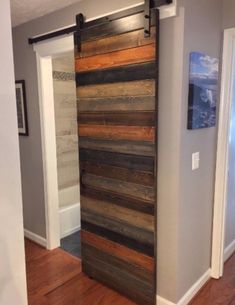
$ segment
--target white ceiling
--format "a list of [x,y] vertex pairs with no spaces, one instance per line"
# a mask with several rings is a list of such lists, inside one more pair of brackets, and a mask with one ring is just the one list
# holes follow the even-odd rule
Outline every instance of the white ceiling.
[[11,5],[12,23],[13,27],[34,19],[40,17],[49,13],[65,7],[77,2],[79,2],[82,0],[11,0]]

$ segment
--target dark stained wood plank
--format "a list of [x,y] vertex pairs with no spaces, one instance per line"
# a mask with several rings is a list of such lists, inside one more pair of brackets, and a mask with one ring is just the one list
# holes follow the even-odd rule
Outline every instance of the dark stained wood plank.
[[155,162],[153,157],[138,156],[125,154],[116,153],[100,151],[84,149],[80,149],[79,151],[80,161],[85,162],[89,162],[95,164],[103,164],[120,167],[126,168],[131,170],[135,170],[144,171],[152,173],[154,172],[154,162]]
[[82,238],[84,243],[91,245],[96,248],[108,253],[111,255],[118,257],[127,262],[129,262],[134,265],[136,265],[148,270],[148,271],[154,273],[155,263],[153,258],[146,255],[138,252],[114,242],[96,235],[90,232],[84,230],[81,232]]
[[[155,80],[140,80],[142,81],[121,82],[113,84],[105,84],[99,85],[81,86],[77,87],[77,95],[79,102],[78,107],[81,99],[86,98],[95,98],[100,97],[98,98],[115,97],[134,97],[154,96],[154,102],[155,100]],[[155,110],[155,106],[150,109],[140,109],[143,110]],[[108,111],[115,111],[117,109],[113,108]]]
[[84,58],[76,58],[75,65],[75,71],[79,73],[81,72],[98,70],[103,69],[116,67],[146,62],[150,61],[154,61],[155,57],[155,43],[147,45],[129,49],[115,51],[108,53],[92,56]]
[[[136,109],[132,112],[131,111],[127,112],[103,112],[105,113],[99,112],[83,112],[79,111],[78,114],[78,123],[80,124],[101,125],[111,125],[140,126],[155,126],[156,116],[156,115],[154,111],[149,111],[137,112]],[[148,97],[144,99],[147,100],[152,100],[150,99],[152,98]],[[133,103],[131,103],[131,107],[135,103],[133,97]],[[143,99],[142,97],[142,102],[144,105]],[[124,101],[124,105],[126,106],[126,104]],[[126,101],[128,100],[127,98]]]
[[[126,96],[128,97],[123,97],[95,98],[79,98],[77,104],[79,113],[86,112],[99,115],[99,111],[100,112],[107,117],[107,111],[108,113],[116,111],[116,114],[111,116],[117,120],[118,116],[119,118],[124,117],[129,115],[129,120],[134,121],[134,119],[131,119],[129,113],[121,113],[124,112],[132,112],[130,113],[136,112],[136,116],[140,118],[140,126],[142,126],[141,121],[143,121],[143,116],[141,120],[142,111],[149,111],[153,112],[155,105],[155,96]],[[108,92],[111,94],[115,94],[114,91],[121,89],[118,87],[112,92]],[[99,96],[100,90],[98,87],[97,96]],[[91,91],[91,88],[84,87],[90,91]],[[92,89],[97,90],[97,86],[96,88]],[[105,112],[104,114],[101,112]],[[148,126],[149,124],[145,125]],[[140,113],[137,112],[140,111]],[[87,92],[82,92],[85,93]]]
[[83,43],[82,45],[82,49],[80,53],[78,53],[78,57],[82,57],[81,58],[90,56],[95,55],[102,54],[115,51],[120,50],[137,47],[139,46],[151,44],[151,43],[155,42],[156,31],[154,26],[151,29],[151,36],[146,38],[144,36],[144,32],[142,29],[140,30],[130,32],[123,34],[113,36],[106,38],[101,39]]
[[[107,191],[108,190],[113,193],[118,194],[120,193],[127,196],[138,199],[147,201],[151,201],[151,202],[155,200],[155,192],[153,187],[146,186],[132,183],[115,179],[98,176],[93,174],[86,173],[82,176],[82,180],[81,182],[84,186],[84,187],[88,186],[94,189]],[[131,213],[134,215],[134,212]]]
[[[145,28],[144,27],[144,11],[143,13],[139,13],[134,15],[119,19],[111,22],[107,22],[103,24],[86,29],[83,29],[81,35],[82,33],[81,38],[83,43],[87,41],[95,40],[95,39],[112,36],[120,34],[137,30]],[[151,11],[151,24],[154,25],[156,24],[156,15],[154,11]]]
[[76,72],[76,82],[77,86],[81,86],[99,84],[103,84],[120,82],[124,82],[141,80],[152,79],[156,79],[157,74],[156,71],[156,62],[145,62],[147,63],[134,64],[126,66],[113,68],[102,70],[98,70],[86,72]]
[[105,261],[101,260],[95,260],[95,258],[89,257],[89,259],[83,261],[83,269],[86,273],[92,277],[97,278],[100,282],[105,284],[116,290],[137,302],[138,304],[151,305],[153,304],[153,298],[156,298],[155,293],[153,288],[151,288],[147,285],[133,277],[130,273],[128,274],[123,272],[119,269],[114,267],[112,272],[109,265]]
[[99,236],[103,237],[107,239],[125,246],[129,248],[152,257],[154,257],[154,246],[153,241],[152,239],[152,243],[150,243],[142,242],[141,240],[137,240],[128,235],[124,237],[123,234],[119,233],[118,230],[116,231],[109,229],[106,227],[98,225],[92,222],[86,221],[86,220],[82,218],[81,223],[82,230],[85,230],[93,233]]
[[122,222],[123,223],[129,224],[138,228],[148,231],[153,232],[154,230],[154,217],[150,215],[146,214],[123,207],[114,204],[110,202],[108,202],[81,196],[81,204],[82,210],[89,210],[98,215]]
[[87,149],[99,150],[111,152],[121,153],[134,155],[151,156],[155,156],[155,145],[149,142],[141,141],[143,142],[129,141],[123,141],[105,140],[94,138],[83,137],[79,137],[79,144],[80,148]]
[[89,259],[93,260],[104,261],[106,262],[108,267],[110,268],[114,267],[128,276],[130,274],[134,279],[139,280],[151,289],[153,286],[154,277],[153,279],[153,273],[148,271],[147,269],[122,260],[121,258],[110,254],[84,242],[82,242],[83,249],[86,260]]
[[81,190],[81,195],[86,197],[100,200],[104,200],[110,202],[112,202],[118,205],[144,213],[152,215],[154,215],[154,212],[155,202],[151,202],[142,200],[138,200],[135,198],[131,198],[123,195],[117,194],[112,193],[112,192],[101,190],[96,190],[92,188],[90,188],[86,186],[85,189],[81,184],[80,192]]
[[138,243],[140,243],[151,246],[153,247],[154,243],[154,235],[152,231],[142,229],[124,222],[122,222],[118,219],[105,216],[97,214],[92,210],[90,210],[86,208],[82,208],[81,211],[81,215],[83,222],[86,221],[86,222],[105,229],[115,233],[117,233],[122,236],[122,239],[127,240],[127,238],[130,238],[134,240]]
[[84,173],[88,173],[103,177],[117,179],[123,181],[139,184],[152,187],[154,186],[154,175],[150,173],[146,172],[129,170],[129,169],[117,167],[101,164],[93,164],[86,162],[81,162],[80,165],[80,170]]
[[105,139],[112,140],[122,140],[139,141],[143,141],[150,142],[154,143],[155,139],[155,127],[131,126],[125,126],[97,125],[82,124],[78,126],[78,130],[79,136],[85,137],[89,137]]

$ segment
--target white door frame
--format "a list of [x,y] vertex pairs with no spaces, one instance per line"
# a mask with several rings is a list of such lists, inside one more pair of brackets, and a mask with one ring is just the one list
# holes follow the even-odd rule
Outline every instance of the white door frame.
[[52,57],[58,56],[60,54],[72,51],[74,50],[73,34],[65,36],[33,45],[36,53],[37,64],[38,82],[40,117],[41,127],[42,149],[44,183],[44,194],[46,217],[46,239],[47,249],[54,249],[60,246],[59,206],[58,192],[57,169],[56,140],[54,104],[53,75],[52,77]]
[[223,60],[222,65],[221,94],[219,114],[218,140],[217,145],[216,177],[215,180],[214,208],[213,227],[212,249],[211,270],[211,277],[218,279],[223,275],[224,259],[225,226],[226,218],[227,193],[228,173],[229,143],[232,102],[231,93],[232,95],[232,83],[233,81],[232,68],[235,62],[235,28],[224,30]]

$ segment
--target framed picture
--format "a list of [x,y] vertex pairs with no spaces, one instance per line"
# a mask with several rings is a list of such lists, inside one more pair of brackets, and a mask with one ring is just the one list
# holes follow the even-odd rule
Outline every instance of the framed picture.
[[206,128],[215,126],[216,122],[216,108],[218,96],[218,72],[219,66],[218,59],[214,58],[202,53],[196,52],[192,52],[190,55],[190,77],[189,86],[188,109],[188,129],[193,129]]
[[25,82],[24,80],[20,80],[15,82],[16,94],[17,111],[18,123],[18,129],[19,135],[26,136],[28,136],[28,129],[27,114],[26,97]]

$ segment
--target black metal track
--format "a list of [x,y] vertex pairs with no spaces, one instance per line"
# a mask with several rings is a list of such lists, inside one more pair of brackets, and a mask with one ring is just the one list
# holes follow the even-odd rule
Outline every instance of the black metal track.
[[[88,22],[84,23],[83,28],[84,29],[86,29],[94,27],[98,25],[103,24],[122,18],[133,15],[134,14],[140,13],[145,11],[145,5],[141,5],[134,8],[130,9],[104,17]],[[31,44],[37,43],[45,40],[57,37],[64,35],[73,33],[77,31],[77,26],[75,25],[70,27],[69,27],[59,30],[43,35],[37,37],[31,38],[28,39],[28,43]],[[150,7],[151,9],[160,8],[158,7],[165,5],[170,4],[174,1],[172,0],[150,0]]]

